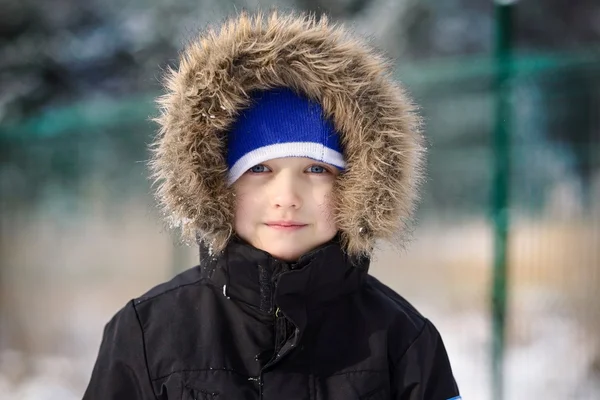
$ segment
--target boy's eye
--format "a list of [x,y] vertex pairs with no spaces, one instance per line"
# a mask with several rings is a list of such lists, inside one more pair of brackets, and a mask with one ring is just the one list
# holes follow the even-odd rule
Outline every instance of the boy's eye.
[[249,171],[253,173],[260,173],[267,172],[268,170],[268,169],[265,165],[259,164],[250,168]]
[[309,172],[318,174],[322,174],[328,172],[327,169],[321,166],[317,165],[314,165],[308,168],[308,170]]

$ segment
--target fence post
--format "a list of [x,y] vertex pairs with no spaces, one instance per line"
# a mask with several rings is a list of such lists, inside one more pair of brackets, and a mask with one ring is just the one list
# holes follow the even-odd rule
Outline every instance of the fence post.
[[492,304],[492,400],[502,400],[504,393],[504,361],[506,328],[507,280],[507,247],[509,227],[510,148],[510,131],[512,120],[510,98],[512,63],[512,17],[514,1],[506,0],[495,0],[495,44],[494,48],[495,72],[494,91],[495,95],[494,110],[492,208],[494,260],[493,271]]

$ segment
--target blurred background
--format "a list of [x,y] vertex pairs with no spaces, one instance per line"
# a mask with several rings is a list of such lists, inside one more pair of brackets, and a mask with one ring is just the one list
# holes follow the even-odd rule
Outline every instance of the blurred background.
[[0,25],[0,399],[81,399],[92,370],[105,322],[128,300],[197,263],[197,249],[180,245],[176,236],[164,226],[154,204],[146,171],[147,147],[155,132],[153,98],[159,94],[162,69],[176,62],[179,49],[201,29],[243,9],[278,7],[329,13],[334,19],[348,23],[396,61],[396,74],[420,104],[430,147],[427,181],[411,244],[402,249],[381,244],[370,271],[399,292],[435,323],[443,336],[464,399],[600,399],[600,3],[596,0],[497,1],[463,0],[86,0],[1,0]]

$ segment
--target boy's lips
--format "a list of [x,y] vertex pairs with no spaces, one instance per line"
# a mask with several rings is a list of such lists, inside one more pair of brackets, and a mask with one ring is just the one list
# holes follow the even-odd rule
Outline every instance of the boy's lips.
[[289,230],[287,231],[298,230],[308,225],[306,224],[295,221],[271,221],[266,223],[266,225],[272,228],[280,230]]

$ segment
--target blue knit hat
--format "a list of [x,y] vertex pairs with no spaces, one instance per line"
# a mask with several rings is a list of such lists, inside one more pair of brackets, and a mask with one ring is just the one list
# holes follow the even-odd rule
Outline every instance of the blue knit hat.
[[252,105],[241,113],[229,132],[227,144],[228,184],[232,184],[251,167],[271,159],[283,157],[306,157],[344,169],[345,163],[342,153],[339,135],[334,128],[332,122],[325,118],[320,104],[309,100],[286,88],[279,88],[255,93],[252,97]]

